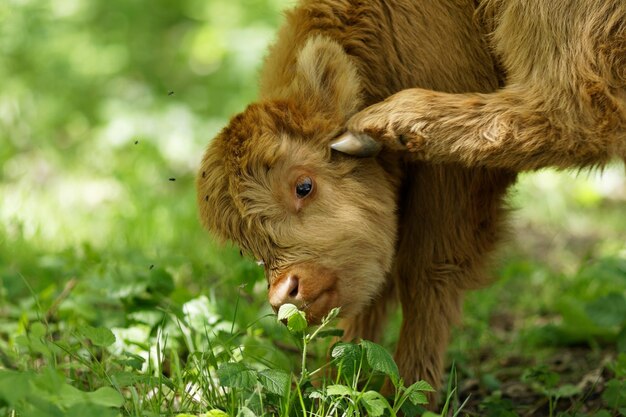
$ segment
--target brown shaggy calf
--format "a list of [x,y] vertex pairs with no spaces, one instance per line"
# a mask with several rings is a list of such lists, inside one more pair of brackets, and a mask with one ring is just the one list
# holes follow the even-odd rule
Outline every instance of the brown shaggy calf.
[[[515,135],[532,122],[532,131],[542,133],[528,140],[555,145],[556,134],[569,134],[578,145],[571,144],[566,156],[575,158],[574,149],[585,149],[575,163],[591,162],[590,152],[601,145],[587,146],[580,133],[568,133],[564,127],[578,115],[603,136],[607,144],[624,129],[623,84],[623,55],[613,54],[608,38],[623,33],[623,21],[615,13],[603,26],[597,16],[570,6],[563,12],[530,16],[526,0],[515,1],[519,10],[508,10],[506,2],[490,4],[484,10],[496,29],[492,38],[508,70],[518,65],[521,75],[510,72],[511,89],[497,90],[500,77],[475,14],[475,0],[418,2],[411,0],[372,2],[341,0],[304,0],[289,14],[267,58],[261,78],[260,100],[232,119],[227,127],[212,141],[204,157],[197,181],[200,216],[206,227],[220,237],[231,240],[265,264],[270,302],[275,308],[290,301],[303,307],[311,320],[318,320],[334,306],[341,306],[347,340],[358,337],[376,340],[384,326],[386,313],[394,299],[402,303],[403,321],[396,357],[406,383],[422,378],[438,386],[450,327],[459,318],[463,292],[485,284],[484,267],[501,234],[505,213],[502,201],[508,186],[516,180],[514,170],[556,163],[539,152],[555,153],[548,145],[514,147],[508,143],[523,139]],[[563,79],[562,70],[573,76],[566,94],[580,93],[575,67],[566,56],[573,51],[578,61],[590,54],[575,38],[580,33],[568,25],[570,21],[584,28],[585,19],[594,24],[584,34],[599,33],[598,59],[585,68],[586,103],[593,104],[591,114],[579,101],[550,112],[551,121],[561,114],[569,117],[551,131],[540,112],[554,96],[527,103],[522,98],[542,93]],[[414,87],[437,91],[409,90],[354,116],[350,128],[378,135],[387,146],[373,158],[354,158],[330,149],[355,113],[402,90]],[[511,90],[523,96],[492,105],[516,122],[499,116],[483,125],[482,114],[492,108],[490,97],[511,97]],[[508,14],[521,12],[515,28],[530,31],[531,36],[520,32],[511,38],[497,26],[514,18]],[[528,166],[503,162],[528,160],[500,152],[485,153],[509,145],[514,155],[527,150],[536,160]],[[399,133],[414,155],[442,163],[423,163],[397,151]],[[559,67],[535,68],[529,59],[548,59],[552,53],[558,53]],[[344,141],[339,148],[357,154],[373,154],[380,146],[349,148]],[[422,123],[423,103],[443,125]],[[565,45],[560,52],[540,38],[550,28],[550,41]],[[522,83],[525,76],[549,86],[531,89]],[[624,6],[616,0],[612,9],[601,2],[590,2],[617,13]],[[505,52],[507,42],[522,44],[511,57]],[[537,46],[522,46],[534,36],[539,37]],[[528,121],[517,114],[528,110],[534,112]],[[473,121],[490,129],[482,131],[467,124]],[[611,75],[603,85],[597,71]],[[551,17],[571,19],[550,23]]]

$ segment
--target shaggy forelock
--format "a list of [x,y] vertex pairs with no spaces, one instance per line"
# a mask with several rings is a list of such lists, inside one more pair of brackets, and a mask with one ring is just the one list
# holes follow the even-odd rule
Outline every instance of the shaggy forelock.
[[[289,249],[280,243],[287,240],[279,238],[283,227],[277,227],[285,213],[273,200],[269,172],[289,152],[289,158],[296,160],[307,157],[297,154],[302,148],[288,149],[287,142],[302,143],[319,139],[320,125],[333,123],[316,117],[306,116],[307,112],[287,101],[273,101],[252,104],[243,112],[234,117],[230,122],[211,143],[204,156],[197,185],[201,222],[223,240],[232,240],[256,257],[268,258],[277,252]],[[316,155],[320,159],[317,163],[330,158],[330,150],[323,146]]]

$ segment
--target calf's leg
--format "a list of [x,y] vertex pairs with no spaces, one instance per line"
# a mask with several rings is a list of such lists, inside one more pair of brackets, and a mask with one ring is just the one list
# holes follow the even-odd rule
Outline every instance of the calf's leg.
[[[451,327],[460,320],[463,294],[467,290],[479,288],[488,282],[484,268],[500,237],[506,211],[502,200],[507,187],[515,180],[515,175],[507,171],[479,169],[466,169],[456,165],[431,165],[411,164],[408,168],[406,183],[400,194],[404,196],[400,203],[400,217],[396,275],[397,292],[402,306],[403,321],[395,357],[406,385],[422,379],[436,387],[440,386],[443,373],[445,354]],[[436,407],[436,393],[431,393],[429,407]]]

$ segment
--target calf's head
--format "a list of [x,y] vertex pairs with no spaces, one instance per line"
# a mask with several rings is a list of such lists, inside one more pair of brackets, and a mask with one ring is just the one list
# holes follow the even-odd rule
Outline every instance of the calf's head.
[[332,150],[329,144],[343,129],[346,121],[360,106],[358,77],[355,69],[339,45],[325,38],[310,39],[295,59],[292,76],[267,98],[250,106],[232,120],[210,144],[204,156],[197,181],[199,212],[204,225],[221,239],[234,241],[244,251],[263,263],[268,281],[270,303],[276,309],[284,303],[294,303],[306,311],[309,321],[318,322],[331,308],[340,307],[344,316],[357,313],[376,295],[391,267],[395,251],[397,175],[378,158],[354,158]]

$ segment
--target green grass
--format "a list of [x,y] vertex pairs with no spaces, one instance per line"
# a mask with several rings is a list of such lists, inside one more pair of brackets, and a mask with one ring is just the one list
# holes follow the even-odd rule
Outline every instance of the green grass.
[[[0,81],[4,87],[0,93],[0,416],[91,416],[222,415],[307,415],[394,415],[401,407],[406,416],[421,412],[421,385],[407,390],[397,378],[390,358],[401,317],[396,313],[381,344],[387,351],[368,343],[333,346],[333,322],[320,331],[279,323],[267,304],[263,272],[252,260],[241,258],[237,247],[220,247],[200,228],[195,207],[194,173],[205,145],[231,115],[254,98],[257,67],[286,2],[272,0],[185,2],[11,1],[0,4]],[[454,415],[515,416],[626,416],[626,188],[623,167],[617,165],[599,174],[542,172],[523,176],[509,199],[513,208],[512,233],[493,265],[494,285],[467,295],[464,320],[454,331],[448,354],[448,379],[438,411]],[[395,382],[395,393],[384,399],[376,394],[385,376]]]

